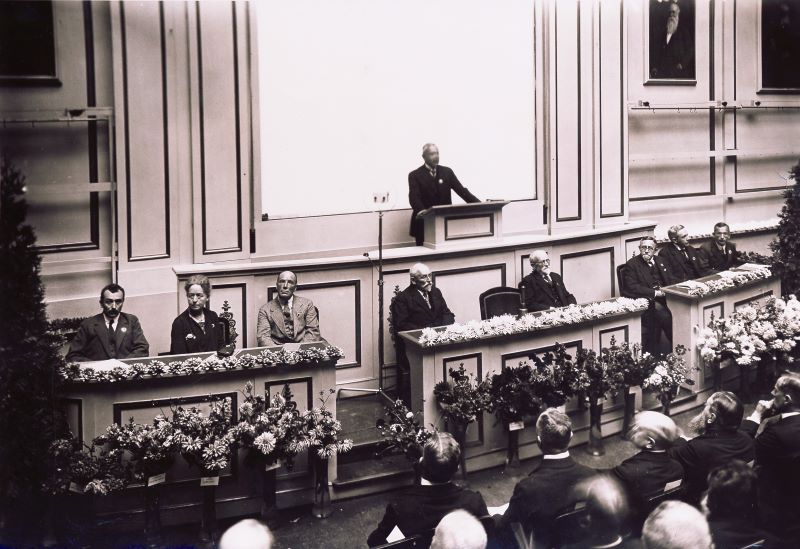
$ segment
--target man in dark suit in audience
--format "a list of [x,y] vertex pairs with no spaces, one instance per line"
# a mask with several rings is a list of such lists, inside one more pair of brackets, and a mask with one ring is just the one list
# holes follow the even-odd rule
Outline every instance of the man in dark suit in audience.
[[685,500],[690,503],[697,504],[706,488],[708,474],[712,469],[733,459],[738,459],[746,463],[752,461],[755,455],[753,441],[745,432],[739,430],[743,415],[743,405],[737,396],[727,390],[713,393],[707,400],[703,410],[689,422],[689,428],[699,436],[687,441],[680,438],[668,453],[682,465],[685,473]]
[[668,267],[673,283],[681,282],[702,277],[712,273],[704,268],[698,250],[688,243],[688,230],[682,225],[676,225],[669,228],[668,235],[670,242],[661,247],[657,256],[662,259]]
[[788,372],[778,379],[772,392],[772,401],[760,401],[754,412],[742,425],[743,430],[755,438],[755,464],[759,479],[759,506],[762,517],[762,524],[765,528],[778,534],[794,547],[800,546],[800,375]]
[[456,192],[466,203],[475,203],[481,201],[461,184],[451,168],[439,165],[439,150],[435,144],[428,143],[423,146],[422,156],[425,164],[408,174],[409,189],[409,200],[412,210],[410,226],[410,234],[415,237],[416,245],[421,246],[424,240],[424,221],[418,216],[420,212],[437,205],[448,205],[452,204],[451,190]]
[[507,509],[502,516],[495,516],[496,525],[505,537],[509,537],[508,530],[513,523],[519,522],[527,533],[533,532],[539,546],[548,547],[555,535],[554,527],[555,517],[572,510],[581,497],[574,489],[577,484],[597,474],[595,470],[579,464],[570,456],[568,448],[572,435],[571,421],[566,414],[554,408],[550,408],[541,413],[536,424],[539,445],[543,454],[542,460],[527,477],[519,482],[515,487]]
[[[665,354],[672,350],[672,315],[666,304],[665,295],[661,288],[676,282],[672,277],[667,266],[663,260],[654,255],[656,245],[654,237],[647,236],[640,239],[639,248],[640,254],[627,261],[624,271],[622,292],[623,296],[633,298],[648,298],[650,307],[642,314],[642,343],[644,351],[654,355]],[[667,350],[662,349],[660,344],[662,332],[667,339]]]
[[667,451],[679,437],[679,430],[672,419],[660,413],[652,411],[643,411],[636,415],[635,422],[628,434],[628,438],[641,451],[612,469],[612,473],[625,487],[632,512],[635,529],[638,530],[646,517],[652,509],[647,507],[647,500],[663,493],[667,488],[671,489],[681,485],[684,475],[683,466],[668,455]]
[[[394,297],[390,306],[394,333],[398,332],[452,324],[456,321],[454,315],[449,309],[441,291],[433,286],[431,270],[424,263],[417,263],[410,268],[410,285]],[[402,338],[395,336],[395,345],[398,365],[397,374],[397,389],[398,395],[406,404],[410,404],[410,385],[409,376],[410,370]]]
[[760,540],[764,540],[763,548],[773,548],[779,546],[773,536],[757,527],[758,516],[757,495],[757,475],[754,469],[740,460],[732,460],[710,471],[708,479],[708,490],[703,502],[706,511],[715,549],[739,549],[752,544]]
[[425,537],[422,547],[426,547],[430,542],[434,529],[443,517],[457,509],[463,509],[477,517],[489,515],[486,505],[480,493],[455,485],[451,480],[459,465],[461,450],[458,443],[449,433],[437,432],[425,444],[421,460],[422,472],[422,484],[405,489],[387,506],[386,511],[378,526],[369,536],[367,542],[370,547],[387,543],[387,538],[396,526],[405,538],[419,534]]
[[76,335],[70,345],[70,349],[66,357],[67,362],[78,362],[139,357],[147,357],[149,353],[149,345],[144,335],[137,316],[121,312],[125,298],[125,291],[121,286],[112,283],[103,288],[100,295],[100,302],[103,312],[87,319],[82,322]]
[[724,222],[719,222],[714,225],[712,240],[702,244],[699,251],[700,253],[701,265],[704,270],[710,272],[720,272],[739,265],[742,263],[735,243],[730,241],[730,227]]
[[565,287],[562,277],[558,274],[550,271],[550,258],[545,250],[536,250],[530,253],[529,260],[533,271],[522,279],[518,287],[525,297],[524,306],[529,312],[545,310],[555,307],[561,307],[576,303],[576,299]]

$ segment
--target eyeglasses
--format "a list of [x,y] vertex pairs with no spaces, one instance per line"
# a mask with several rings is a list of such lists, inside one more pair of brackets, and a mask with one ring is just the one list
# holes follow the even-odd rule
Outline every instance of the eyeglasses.
[[546,259],[532,262],[532,265],[541,264],[550,264],[551,262],[552,261],[548,258]]
[[656,248],[653,246],[640,245],[639,248],[641,250],[653,250]]

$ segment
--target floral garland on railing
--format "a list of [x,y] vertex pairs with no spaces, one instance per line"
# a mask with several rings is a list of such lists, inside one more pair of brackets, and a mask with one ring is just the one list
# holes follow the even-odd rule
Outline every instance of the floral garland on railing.
[[343,349],[332,346],[320,348],[299,349],[295,351],[264,349],[257,355],[246,354],[239,356],[220,357],[212,354],[209,358],[192,357],[185,360],[168,363],[158,360],[153,360],[105,369],[96,369],[89,365],[77,363],[67,364],[59,369],[59,375],[63,380],[73,382],[111,382],[171,376],[183,376],[213,372],[273,367],[279,365],[316,364],[342,358],[344,354]]
[[441,328],[423,328],[419,341],[420,345],[427,347],[442,344],[475,340],[480,338],[522,333],[594,320],[605,316],[646,310],[648,303],[648,299],[633,299],[620,297],[612,299],[580,305],[573,305],[524,315],[519,318],[509,315],[503,315],[480,321],[475,320],[464,324],[455,324]]
[[720,278],[702,282],[694,280],[690,280],[679,284],[676,286],[686,288],[689,295],[700,297],[719,292],[732,288],[743,285],[749,282],[768,278],[772,276],[772,272],[770,268],[766,266],[760,266],[751,270],[729,271],[723,271],[718,274]]

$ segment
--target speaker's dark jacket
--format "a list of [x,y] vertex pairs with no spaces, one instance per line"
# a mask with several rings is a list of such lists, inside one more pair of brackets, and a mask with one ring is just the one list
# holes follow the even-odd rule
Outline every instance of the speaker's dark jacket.
[[658,252],[658,257],[664,261],[668,268],[671,277],[675,283],[699,278],[713,273],[704,267],[702,258],[698,250],[691,246],[684,247],[685,253],[671,242],[664,245]]
[[171,330],[171,339],[170,354],[178,354],[217,351],[224,345],[224,332],[222,322],[215,312],[207,309],[203,309],[205,333],[192,318],[188,308],[174,319]]
[[[114,357],[110,344],[104,315],[100,313],[83,321],[75,337],[70,345],[70,350],[65,358],[69,362],[76,362],[105,360]],[[144,335],[137,317],[131,314],[120,312],[115,333],[116,358],[120,359],[136,357],[147,357],[149,352],[149,345]]]
[[481,201],[461,184],[451,168],[439,165],[436,170],[436,178],[432,177],[426,166],[423,165],[408,174],[409,190],[409,200],[412,210],[410,226],[410,235],[415,237],[419,242],[422,238],[424,231],[424,222],[416,217],[417,213],[425,209],[439,205],[452,205],[451,191],[455,191],[465,202],[470,203]]
[[573,294],[568,292],[560,275],[554,272],[549,273],[552,283],[548,283],[540,273],[532,272],[524,277],[518,286],[520,290],[525,292],[525,307],[529,312],[545,310],[551,307],[559,307],[577,303]]

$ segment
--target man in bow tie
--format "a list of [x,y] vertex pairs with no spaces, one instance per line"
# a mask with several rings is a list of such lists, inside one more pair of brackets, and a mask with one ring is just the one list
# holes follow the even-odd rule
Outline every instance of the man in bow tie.
[[286,343],[315,342],[321,340],[317,310],[311,300],[295,295],[297,284],[297,277],[292,271],[285,271],[280,273],[276,282],[277,296],[261,307],[258,314],[257,329],[257,345],[262,346],[282,345]]
[[439,150],[435,144],[428,143],[423,146],[422,156],[424,160],[424,164],[408,174],[409,190],[409,202],[412,208],[412,213],[410,227],[410,235],[415,237],[416,245],[421,246],[424,240],[424,221],[418,216],[422,211],[437,205],[452,205],[451,190],[456,192],[465,202],[470,203],[481,202],[470,191],[461,184],[451,168],[439,165]]
[[149,345],[144,335],[137,316],[122,312],[125,296],[125,290],[117,284],[106,285],[101,291],[100,298],[102,313],[84,320],[71,344],[66,358],[67,362],[78,362],[139,357],[147,357],[149,353]]
[[701,245],[700,252],[701,267],[710,272],[720,272],[741,264],[741,261],[735,243],[730,241],[730,227],[724,222],[719,222],[714,225],[712,240]]
[[[662,259],[655,255],[656,242],[652,236],[647,236],[640,239],[639,249],[640,254],[627,261],[623,276],[623,287],[620,291],[624,297],[635,298],[648,298],[650,307],[642,314],[642,346],[644,351],[655,355],[666,354],[672,350],[672,315],[666,304],[665,294],[660,288],[678,282],[672,278],[667,266]],[[666,350],[661,343],[661,336],[662,332],[666,339]]]
[[524,305],[529,312],[545,310],[556,307],[568,306],[576,303],[575,297],[567,291],[562,278],[559,274],[550,271],[550,260],[546,250],[536,250],[530,253],[529,260],[533,271],[520,282],[519,287],[525,298]]
[[[433,287],[431,270],[424,263],[417,263],[410,268],[410,285],[394,297],[390,306],[392,326],[395,333],[403,331],[420,329],[428,327],[449,325],[455,323],[455,317],[448,307],[441,291],[437,288]],[[410,402],[409,364],[405,352],[404,344],[402,338],[395,336],[395,344],[397,355],[398,397],[403,399],[406,403]]]

